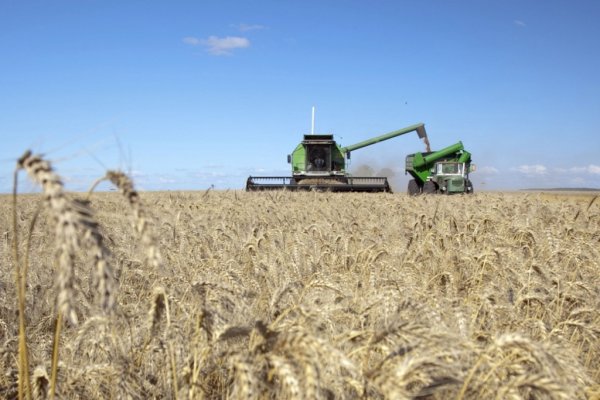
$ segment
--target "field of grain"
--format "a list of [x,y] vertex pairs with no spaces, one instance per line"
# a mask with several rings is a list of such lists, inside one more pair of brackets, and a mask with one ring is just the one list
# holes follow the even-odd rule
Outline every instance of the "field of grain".
[[[409,197],[403,194],[192,192],[136,193],[124,175],[108,175],[125,193],[93,193],[87,202],[86,194],[52,193],[47,181],[42,182],[46,195],[18,195],[16,222],[19,230],[13,228],[12,196],[0,196],[0,222],[2,237],[0,280],[0,398],[45,398],[53,393],[63,399],[229,398],[260,399],[362,398],[367,399],[600,399],[600,200],[593,196],[548,196],[538,193],[477,193],[473,195]],[[20,334],[18,281],[23,285],[22,322],[26,335]],[[15,238],[20,268],[15,268]]]

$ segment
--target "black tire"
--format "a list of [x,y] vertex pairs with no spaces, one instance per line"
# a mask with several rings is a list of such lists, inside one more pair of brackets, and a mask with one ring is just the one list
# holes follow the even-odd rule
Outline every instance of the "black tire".
[[474,192],[474,190],[472,182],[469,180],[467,180],[466,185],[466,189],[468,194],[473,194]]
[[413,196],[419,195],[421,190],[418,184],[415,179],[411,179],[408,184],[408,195]]
[[432,181],[428,181],[424,183],[423,188],[423,193],[428,194],[432,194],[437,193],[437,185]]

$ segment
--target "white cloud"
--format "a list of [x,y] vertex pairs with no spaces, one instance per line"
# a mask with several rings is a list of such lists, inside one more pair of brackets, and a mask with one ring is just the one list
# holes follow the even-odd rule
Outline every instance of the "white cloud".
[[250,42],[247,38],[231,36],[224,37],[210,36],[206,39],[200,39],[188,37],[189,38],[184,38],[184,42],[191,45],[203,45],[209,53],[215,55],[230,55],[234,49],[246,48],[250,46]]
[[201,43],[200,39],[193,37],[185,37],[181,40],[185,43],[194,46],[201,44]]
[[585,173],[593,175],[600,175],[600,166],[592,164],[591,164],[587,166],[577,166],[566,168],[555,168],[554,170],[559,173],[564,173],[568,174],[577,173],[581,174],[582,173],[586,174]]
[[158,175],[157,178],[158,183],[164,184],[165,183],[177,183],[178,181],[176,179],[169,176],[163,175]]
[[586,184],[586,180],[581,177],[575,177],[571,179],[570,183],[576,185],[584,185]]
[[519,172],[526,175],[544,175],[547,173],[548,169],[544,165],[536,164],[534,165],[522,165],[515,168],[512,168],[511,170]]
[[256,30],[262,30],[267,28],[263,25],[257,24],[248,24],[243,23],[236,25],[232,25],[233,27],[237,29],[241,32],[246,32]]
[[241,37],[229,37],[219,38],[214,36],[210,36],[207,40],[203,41],[203,44],[208,47],[208,51],[213,54],[218,55],[230,54],[232,50],[240,48],[246,48],[250,46],[250,42],[247,38]]
[[205,179],[210,178],[227,177],[232,176],[231,174],[227,172],[211,171],[204,171],[200,172],[196,172],[193,176],[197,178],[200,178]]
[[521,20],[517,20],[519,19],[513,21],[514,25],[515,25],[519,27],[525,27],[527,26],[525,22]]
[[587,167],[588,173],[593,174],[600,175],[600,166],[591,164]]
[[477,167],[476,173],[477,172],[483,174],[488,174],[490,175],[499,173],[499,170],[497,168],[490,166],[484,166],[482,167]]

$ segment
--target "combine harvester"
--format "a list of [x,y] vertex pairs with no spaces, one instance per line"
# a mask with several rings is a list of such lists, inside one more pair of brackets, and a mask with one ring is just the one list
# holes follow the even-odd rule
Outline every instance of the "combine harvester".
[[419,137],[429,146],[424,124],[417,124],[379,136],[369,139],[353,145],[342,147],[337,144],[331,134],[314,134],[314,108],[313,111],[313,127],[310,135],[304,135],[304,139],[287,158],[292,167],[292,177],[260,177],[250,176],[247,180],[246,191],[279,190],[283,189],[292,190],[311,190],[341,192],[392,192],[387,177],[353,177],[346,171],[346,160],[349,160],[352,151],[411,132],[416,131]]
[[408,194],[411,195],[441,193],[445,194],[462,193],[473,193],[473,185],[469,177],[469,173],[475,171],[475,165],[471,165],[471,154],[463,148],[462,141],[438,151],[430,152],[409,154],[406,158],[405,171],[414,178],[409,181],[408,188]]

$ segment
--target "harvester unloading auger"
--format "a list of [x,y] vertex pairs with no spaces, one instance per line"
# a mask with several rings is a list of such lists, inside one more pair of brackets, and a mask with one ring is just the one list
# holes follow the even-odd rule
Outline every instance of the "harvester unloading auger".
[[287,158],[292,167],[292,177],[255,177],[251,176],[247,179],[246,190],[251,191],[287,189],[288,190],[311,190],[345,192],[392,192],[387,177],[356,177],[349,174],[346,168],[346,160],[349,160],[352,151],[414,131],[423,139],[429,152],[429,144],[424,124],[420,123],[360,142],[353,145],[342,147],[337,144],[331,134],[316,134],[304,135],[304,139]]

